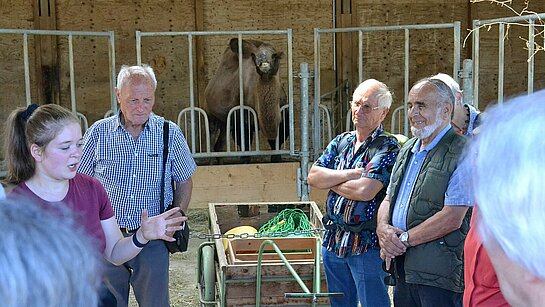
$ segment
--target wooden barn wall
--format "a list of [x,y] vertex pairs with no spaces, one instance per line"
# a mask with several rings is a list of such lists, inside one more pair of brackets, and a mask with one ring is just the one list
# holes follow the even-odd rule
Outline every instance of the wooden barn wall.
[[[23,65],[23,35],[0,34],[0,123],[4,123],[10,112],[16,107],[25,105],[25,83]],[[8,28],[31,29],[33,26],[33,8],[28,3],[17,0],[0,0],[0,28]],[[34,39],[29,36],[29,54],[30,58],[34,58]],[[30,70],[34,70],[34,62],[30,61]],[[32,87],[31,92],[35,94],[35,87],[31,80]],[[1,127],[0,132],[3,131],[3,127]],[[8,15],[8,19],[3,17]]]
[[[332,0],[305,1],[301,0],[267,1],[245,0],[206,0],[198,1],[150,0],[130,1],[108,0],[92,1],[78,0],[52,0],[55,4],[56,29],[61,30],[94,31],[114,31],[116,36],[116,70],[122,64],[136,63],[135,31],[193,31],[197,29],[206,31],[225,30],[293,29],[293,68],[297,73],[300,62],[308,62],[313,69],[313,28],[332,28]],[[509,9],[488,3],[469,4],[467,0],[351,0],[351,4],[352,26],[368,26],[462,22],[462,38],[466,36],[471,18],[487,19],[514,15]],[[177,112],[189,104],[187,39],[179,37],[143,38],[142,60],[154,66],[159,81],[156,112],[176,121]],[[75,36],[74,41],[77,101],[79,110],[88,117],[90,123],[100,118],[110,107],[107,39]],[[403,34],[392,32],[365,34],[365,76],[382,80],[392,87],[395,95],[395,106],[400,105],[403,98]],[[452,30],[420,30],[411,32],[410,84],[418,79],[439,72],[452,72]],[[10,110],[17,105],[25,105],[22,51],[22,40],[20,36],[0,35],[0,111],[0,120],[4,120]],[[509,39],[506,43],[505,92],[507,97],[526,89],[526,51],[520,36],[526,37],[527,29],[512,27],[509,31]],[[481,31],[481,65],[480,106],[496,99],[497,83],[497,26],[489,32]],[[36,1],[0,0],[0,28],[34,29],[35,25],[33,12]],[[197,72],[205,84],[216,70],[221,55],[230,37],[216,36],[202,39],[202,65]],[[57,56],[60,70],[61,104],[70,107],[67,43],[66,38],[58,38]],[[332,36],[323,35],[322,40],[322,93],[334,86]],[[535,89],[545,87],[544,56],[542,52],[536,55]],[[278,36],[264,35],[256,38],[270,41],[285,51],[286,41]],[[545,2],[531,1],[530,10],[545,12]],[[29,42],[31,72],[34,72],[34,43],[31,35]],[[299,80],[294,78],[295,103],[298,109]],[[462,49],[462,59],[472,56],[469,45]],[[287,85],[286,56],[283,61],[283,82]],[[33,100],[38,101],[33,75],[31,79]]]
[[[421,1],[407,0],[358,0],[352,13],[357,15],[357,23],[353,26],[374,26],[420,24],[447,23],[461,21],[461,36],[462,44],[469,33],[473,18],[482,20],[513,16],[513,12],[505,7],[486,2],[470,4],[465,0],[444,1],[440,0]],[[404,31],[380,31],[364,35],[364,77],[382,80],[390,86],[394,93],[394,108],[403,104]],[[452,74],[453,60],[453,32],[450,28],[438,30],[410,30],[410,86],[419,79],[440,72]],[[505,69],[504,92],[507,97],[526,91],[527,85],[527,52],[524,41],[519,37],[528,38],[528,27],[512,26],[509,30],[505,46]],[[486,28],[481,30],[480,75],[479,106],[483,110],[488,103],[496,101],[498,70],[498,26],[493,26],[489,32]],[[535,90],[545,87],[545,69],[543,65],[545,53],[540,51],[535,57]],[[461,50],[461,61],[472,56],[472,41],[470,35]],[[545,1],[530,1],[529,11],[545,12]],[[518,11],[522,10],[522,1],[513,1],[513,8]],[[543,35],[536,40],[543,45]],[[357,36],[354,36],[354,43],[357,48]]]
[[[378,26],[424,24],[450,23],[454,21],[463,21],[468,8],[466,0],[443,1],[439,0],[421,1],[365,0],[367,1],[357,1],[356,11],[357,17],[357,26]],[[404,94],[404,65],[405,35],[403,30],[396,31],[385,31],[369,32],[364,35],[364,78],[373,78],[383,81],[390,87],[394,94],[394,102],[391,110],[403,104]],[[453,59],[453,29],[426,30],[410,30],[409,84],[411,85],[419,79],[439,72],[443,72],[452,75]],[[467,28],[467,22],[463,22],[462,29]],[[386,124],[389,130],[389,117]],[[353,43],[357,44],[357,37]]]
[[[192,31],[194,27],[194,12],[193,1],[186,0],[178,1],[167,0],[149,1],[117,1],[113,0],[91,1],[57,0],[57,25],[59,29],[86,31],[115,31],[116,65],[117,72],[122,64],[132,65],[136,64],[136,46],[135,34],[137,30],[150,32],[161,31]],[[170,120],[176,120],[176,115],[183,107],[183,102],[187,101],[188,83],[188,76],[186,72],[182,73],[182,69],[188,65],[187,47],[183,48],[181,38],[165,37],[161,40],[154,38],[142,38],[142,61],[151,65],[155,70],[158,83],[155,112],[166,115]],[[78,39],[78,55],[75,65],[77,75],[82,77],[76,80],[78,88],[78,109],[88,117],[91,123],[100,118],[110,109],[108,46],[105,38],[87,38]],[[66,72],[68,68],[67,57],[62,57],[61,70]],[[63,102],[69,102],[69,91],[63,91]],[[66,45],[62,44],[59,53],[66,53]],[[68,80],[64,78],[62,85],[69,86]],[[83,16],[75,19],[74,16]]]

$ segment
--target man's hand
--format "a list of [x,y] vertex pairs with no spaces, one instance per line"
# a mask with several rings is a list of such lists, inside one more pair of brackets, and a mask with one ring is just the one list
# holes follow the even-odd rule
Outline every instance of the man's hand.
[[406,251],[406,247],[400,240],[398,236],[404,231],[389,224],[383,223],[377,223],[377,234],[379,239],[379,243],[381,248],[381,256],[384,260],[393,258],[400,255],[404,254]]

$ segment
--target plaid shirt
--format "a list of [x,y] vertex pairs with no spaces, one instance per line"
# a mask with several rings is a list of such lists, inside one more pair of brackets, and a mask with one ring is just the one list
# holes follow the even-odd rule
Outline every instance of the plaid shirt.
[[[135,140],[122,124],[118,115],[97,121],[86,132],[84,138],[85,143],[81,161],[78,171],[95,177],[101,182],[107,192],[115,212],[119,227],[130,229],[135,229],[140,226],[142,209],[147,209],[150,217],[160,214],[160,185],[162,173],[163,139],[163,126],[164,118],[151,113],[140,136]],[[165,208],[173,201],[173,191],[171,180],[178,182],[188,180],[195,170],[196,166],[184,137],[179,127],[173,123],[169,121],[169,149],[165,172]]]
[[[345,198],[330,189],[326,203],[326,212],[336,220],[349,225],[356,225],[372,219],[376,210],[386,195],[386,188],[389,183],[392,169],[399,150],[399,145],[395,137],[385,134],[382,126],[374,131],[354,153],[354,149],[356,138],[354,131],[341,134],[331,141],[322,154],[315,163],[315,165],[336,170],[364,168],[362,176],[380,181],[384,186],[371,201],[357,201]],[[340,257],[344,257],[350,254],[357,255],[366,252],[368,247],[378,247],[378,238],[374,231],[363,231],[359,233],[355,233],[337,228],[336,230],[327,230],[324,237],[323,246]],[[380,135],[387,136],[382,142],[372,142]],[[344,148],[338,148],[344,138],[346,139]],[[372,157],[370,150],[371,144],[376,150]]]

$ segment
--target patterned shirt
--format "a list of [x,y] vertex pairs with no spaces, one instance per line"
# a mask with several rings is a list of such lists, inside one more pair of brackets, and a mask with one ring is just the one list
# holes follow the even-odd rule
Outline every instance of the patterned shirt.
[[[163,126],[164,118],[151,113],[139,137],[135,140],[131,134],[122,126],[118,115],[97,121],[86,132],[84,138],[84,146],[79,172],[93,176],[99,180],[106,190],[113,206],[119,227],[130,229],[135,229],[140,226],[142,209],[147,209],[150,217],[160,214],[160,185],[162,173],[163,141]],[[173,191],[171,180],[178,182],[188,180],[195,170],[196,165],[192,157],[186,141],[179,127],[173,123],[169,121],[169,147],[167,161],[165,169],[165,192],[164,203],[166,208],[173,200]]]
[[[314,165],[336,170],[364,168],[362,176],[380,181],[384,186],[371,201],[357,201],[345,198],[330,189],[326,203],[326,213],[335,220],[350,226],[356,226],[366,221],[372,220],[378,207],[386,195],[386,188],[389,184],[391,172],[399,150],[399,145],[395,137],[386,134],[381,126],[374,131],[363,143],[354,154],[356,140],[356,135],[354,131],[341,134],[332,140]],[[326,230],[323,246],[341,258],[350,255],[358,255],[365,252],[368,247],[373,248],[378,247],[378,239],[375,232],[365,230],[355,234],[338,227],[334,230]],[[374,142],[380,136],[381,140]]]

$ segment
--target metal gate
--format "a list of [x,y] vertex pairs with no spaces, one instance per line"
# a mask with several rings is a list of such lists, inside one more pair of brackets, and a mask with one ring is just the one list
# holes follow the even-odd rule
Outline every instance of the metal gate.
[[[453,65],[452,74],[456,81],[458,81],[458,73],[460,69],[460,32],[461,22],[452,22],[454,23],[411,25],[346,28],[324,29],[314,28],[314,101],[312,109],[312,144],[313,156],[315,157],[321,153],[330,140],[324,137],[323,130],[318,127],[331,126],[331,124],[327,123],[327,118],[331,115],[323,116],[325,108],[328,112],[334,111],[326,107],[323,107],[323,97],[320,90],[321,52],[320,35],[324,33],[332,33],[333,35],[341,33],[358,33],[358,81],[362,82],[365,77],[363,73],[364,64],[364,39],[363,34],[368,32],[385,31],[404,31],[404,102],[402,107],[392,111],[392,124],[399,122],[396,118],[403,119],[403,128],[398,131],[391,131],[394,133],[402,133],[408,136],[408,119],[406,115],[408,93],[410,89],[409,78],[409,57],[411,48],[410,41],[410,31],[415,30],[453,29],[453,35],[454,45],[453,52]],[[340,116],[346,119],[345,131],[351,128],[351,124],[349,116]],[[343,131],[334,131],[327,134],[333,136]],[[392,129],[396,128],[392,125]],[[341,112],[348,112],[344,110]]]
[[[504,97],[504,93],[505,43],[506,30],[505,27],[508,24],[514,26],[524,26],[523,22],[527,23],[528,28],[527,53],[527,93],[530,94],[534,92],[534,59],[536,48],[535,43],[536,31],[536,27],[543,27],[543,25],[535,25],[537,20],[542,21],[545,17],[545,13],[496,19],[484,20],[473,20],[473,27],[472,31],[473,39],[473,69],[474,73],[473,78],[473,103],[477,108],[479,104],[480,50],[480,28],[487,27],[488,31],[493,25],[498,25],[498,60],[497,103],[503,103]],[[539,30],[539,32],[544,30]]]
[[[292,38],[292,29],[282,30],[236,31],[207,31],[185,32],[136,32],[136,45],[137,63],[142,64],[142,41],[144,37],[180,37],[187,41],[188,66],[185,71],[189,77],[188,84],[180,84],[180,86],[185,85],[189,88],[189,96],[188,107],[184,108],[178,113],[177,122],[188,140],[188,144],[195,158],[252,156],[267,155],[296,155],[294,122],[295,110],[293,99]],[[287,48],[287,75],[288,91],[287,95],[288,105],[281,111],[289,113],[289,144],[281,148],[278,145],[278,136],[276,149],[264,150],[259,147],[259,130],[254,131],[255,137],[254,143],[256,147],[245,148],[244,142],[234,144],[235,146],[231,146],[230,136],[227,134],[227,147],[225,151],[219,152],[211,152],[210,130],[208,116],[204,110],[197,106],[195,90],[195,70],[194,59],[195,55],[194,40],[197,37],[225,36],[238,38],[240,51],[242,47],[240,43],[243,38],[262,35],[274,35],[285,37]],[[231,123],[239,125],[243,128],[245,119],[255,123],[254,127],[258,130],[257,117],[254,110],[244,104],[242,77],[239,73],[240,104],[230,111],[226,129],[232,129]],[[240,140],[244,140],[248,131],[240,128]],[[242,53],[239,52],[239,71],[242,71]],[[236,146],[240,144],[240,151]]]
[[25,100],[27,105],[32,104],[30,74],[28,36],[33,35],[66,36],[68,40],[69,74],[70,82],[70,92],[71,110],[81,119],[83,131],[87,129],[89,124],[86,116],[78,111],[76,97],[76,78],[74,70],[74,61],[73,36],[102,37],[106,37],[108,41],[108,48],[110,83],[109,89],[111,100],[111,106],[113,110],[117,111],[117,103],[114,89],[116,76],[115,69],[115,45],[114,32],[96,32],[74,31],[40,30],[0,29],[0,35],[4,34],[13,35],[22,35],[23,39],[23,54],[24,68],[25,92]]

